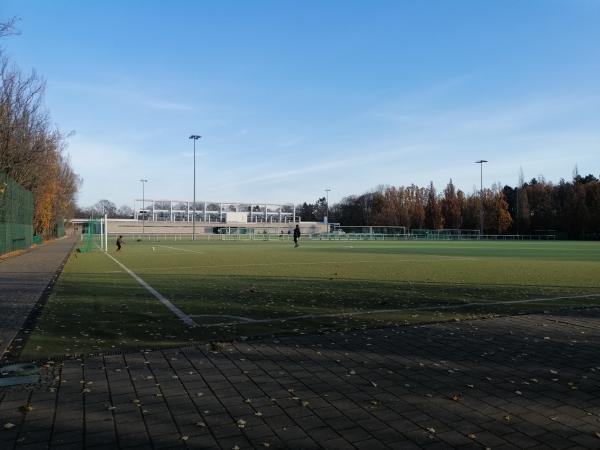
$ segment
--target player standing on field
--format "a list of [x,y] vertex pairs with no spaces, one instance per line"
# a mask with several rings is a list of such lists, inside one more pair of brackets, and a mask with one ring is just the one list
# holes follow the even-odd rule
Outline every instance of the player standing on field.
[[122,247],[123,242],[123,238],[122,235],[120,235],[117,240],[116,243],[117,247],[117,251],[120,251]]
[[296,226],[293,233],[294,247],[299,247],[298,241],[301,235],[299,227],[299,225],[296,225]]

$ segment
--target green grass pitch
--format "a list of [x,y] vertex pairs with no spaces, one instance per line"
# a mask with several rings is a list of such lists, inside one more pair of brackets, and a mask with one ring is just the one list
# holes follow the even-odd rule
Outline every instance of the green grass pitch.
[[166,241],[162,242],[128,242],[119,254],[110,248],[110,253],[195,321],[200,326],[189,328],[105,254],[98,251],[71,257],[21,355],[21,359],[43,358],[52,355],[72,355],[182,345],[250,336],[289,333],[307,333],[378,326],[392,326],[551,310],[566,308],[600,305],[600,243],[547,241],[492,242],[484,241],[305,241],[296,249],[287,241],[221,241],[205,242]]

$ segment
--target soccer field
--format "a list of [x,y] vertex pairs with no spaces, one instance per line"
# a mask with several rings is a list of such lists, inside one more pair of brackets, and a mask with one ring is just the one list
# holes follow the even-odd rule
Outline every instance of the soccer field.
[[[21,359],[41,358],[52,355],[70,355],[183,345],[201,341],[216,341],[242,337],[287,333],[306,333],[379,326],[393,326],[567,308],[600,305],[600,243],[551,241],[391,241],[305,241],[296,249],[287,241],[167,241],[163,242],[128,242],[119,254],[111,247],[108,256],[98,251],[71,257],[21,355]],[[131,273],[142,279],[143,286]]]

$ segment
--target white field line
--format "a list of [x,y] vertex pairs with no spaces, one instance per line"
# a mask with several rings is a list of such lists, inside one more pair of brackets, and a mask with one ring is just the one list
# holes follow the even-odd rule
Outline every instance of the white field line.
[[162,245],[158,245],[154,247],[161,247],[168,248],[168,249],[180,251],[193,253],[200,254],[205,254],[205,252],[198,251],[186,249],[184,248],[179,248],[170,246]]
[[197,315],[190,315],[190,317],[195,318],[229,318],[237,320],[241,322],[250,322],[254,323],[257,321],[254,319],[238,316],[229,315],[209,314],[199,314]]
[[530,303],[547,301],[567,299],[585,298],[592,297],[596,297],[600,296],[600,294],[586,294],[588,295],[569,296],[565,296],[549,298],[538,298],[530,299],[514,300],[494,302],[474,302],[455,305],[451,305],[435,306],[418,308],[417,310],[447,309],[455,309],[467,307],[471,306],[494,305],[514,304],[525,303]]
[[[262,319],[240,318],[244,321],[236,322],[227,322],[208,324],[201,324],[200,327],[209,327],[226,326],[244,324],[253,324],[282,322],[307,319],[334,318],[350,317],[358,315],[381,314],[395,313],[403,311],[399,309],[382,309],[380,310],[358,311],[353,312],[322,314],[313,314],[267,319]],[[512,304],[521,303],[537,302],[567,299],[599,297],[600,294],[587,294],[589,295],[569,296],[565,296],[549,298],[540,298],[524,300],[505,301],[495,302],[474,302],[456,305],[445,305],[416,308],[406,308],[407,310],[412,311],[437,310],[441,309],[446,310],[463,308],[471,306]],[[233,318],[236,316],[218,315],[194,315],[191,317],[214,317]]]
[[[374,260],[361,260],[357,261],[337,261],[305,262],[288,262],[266,263],[236,264],[212,265],[178,266],[174,266],[167,268],[150,267],[140,268],[140,270],[174,270],[204,268],[212,268],[216,269],[220,268],[237,267],[259,267],[282,266],[318,265],[333,265],[340,264],[340,265],[373,263],[374,264],[388,264],[390,261]],[[400,261],[405,262],[434,262],[439,261],[439,258],[433,259],[414,259],[395,259],[394,262]],[[453,260],[476,260],[476,258],[450,257],[439,257],[441,258]]]
[[108,253],[104,253],[115,262],[149,292],[188,326],[193,327],[198,325],[187,315],[174,305],[167,299],[158,292],[136,274],[111,255]]

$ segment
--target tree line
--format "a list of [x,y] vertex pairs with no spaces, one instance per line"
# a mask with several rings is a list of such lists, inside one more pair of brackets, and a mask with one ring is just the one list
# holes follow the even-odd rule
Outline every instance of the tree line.
[[[518,234],[522,235],[553,234],[560,238],[579,239],[600,239],[600,180],[592,175],[582,176],[576,173],[571,181],[560,180],[556,185],[542,177],[525,182],[521,173],[517,187],[495,184],[481,192],[477,189],[468,194],[456,188],[451,179],[442,191],[438,191],[432,182],[425,188],[413,184],[406,186],[380,186],[363,194],[346,196],[340,202],[329,205],[329,222],[349,226],[401,226],[411,229],[457,229],[480,230],[480,211],[483,207],[483,233],[488,234]],[[76,217],[103,217],[105,213],[110,218],[133,218],[135,212],[127,205],[117,208],[113,202],[103,199],[89,207],[75,209]],[[327,202],[324,196],[313,203],[305,202],[296,206],[297,216],[303,221],[322,221],[327,214]]]
[[[525,182],[521,173],[518,185],[514,187],[497,184],[468,194],[456,188],[451,179],[442,192],[438,192],[432,182],[426,188],[415,185],[405,186],[381,186],[363,194],[346,196],[340,202],[329,205],[329,222],[350,226],[374,225],[379,226],[402,226],[412,229],[480,229],[480,211],[483,209],[483,230],[485,234],[554,234],[561,238],[580,239],[600,239],[600,181],[593,175],[581,176],[576,173],[571,181],[561,180],[555,184],[540,177]],[[326,198],[322,197],[314,203],[304,203],[297,206],[298,213],[303,221],[322,220],[327,212]]]
[[104,217],[105,213],[110,218],[117,218],[130,219],[134,217],[134,213],[132,208],[126,205],[122,205],[119,209],[112,201],[105,199],[97,201],[94,205],[87,207],[77,207],[75,210],[75,216],[79,218],[99,218]]
[[[80,180],[71,167],[65,151],[67,137],[51,124],[50,116],[43,104],[45,81],[36,73],[25,74],[9,59],[0,46],[0,170],[34,194],[34,232],[40,235],[49,236],[58,221],[72,216],[76,194]],[[0,23],[0,39],[15,33],[15,19],[5,23]]]

